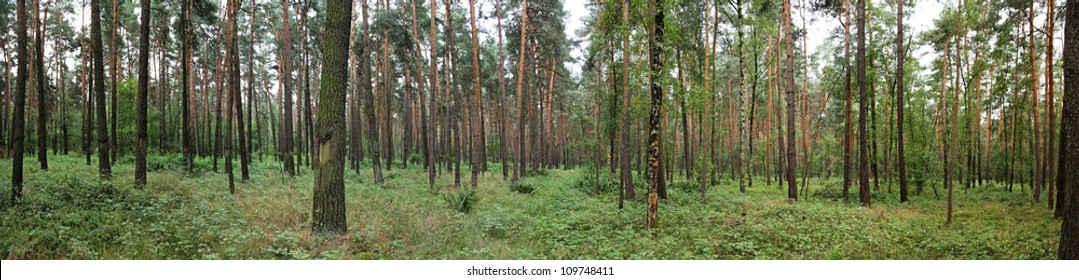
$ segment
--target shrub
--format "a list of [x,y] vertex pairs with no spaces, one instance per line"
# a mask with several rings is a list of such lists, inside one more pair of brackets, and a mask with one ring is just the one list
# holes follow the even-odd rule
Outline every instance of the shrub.
[[463,188],[444,196],[443,198],[450,208],[462,213],[469,213],[478,201],[478,194],[474,188]]
[[518,183],[511,183],[509,186],[510,190],[514,192],[525,194],[529,194],[533,192],[536,188],[536,186],[532,184],[520,182],[516,182]]

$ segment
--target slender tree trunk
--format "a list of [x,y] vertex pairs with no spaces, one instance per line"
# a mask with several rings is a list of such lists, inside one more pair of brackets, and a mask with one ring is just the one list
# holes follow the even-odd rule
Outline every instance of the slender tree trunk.
[[853,96],[851,84],[852,82],[852,73],[850,65],[850,10],[849,8],[850,4],[849,0],[844,0],[844,15],[846,19],[844,22],[844,35],[845,79],[844,88],[847,96],[846,105],[846,132],[844,136],[844,160],[843,183],[843,195],[845,202],[849,197],[849,189],[851,184],[851,180],[850,176],[852,164],[852,158],[853,124],[852,111],[853,113]]
[[137,117],[135,163],[135,187],[141,189],[146,183],[146,163],[147,141],[147,100],[149,88],[149,71],[148,67],[149,57],[149,27],[151,20],[150,0],[141,0],[140,11],[142,18],[140,28],[139,46],[138,79],[138,88],[136,110]]
[[372,157],[372,165],[375,182],[380,185],[384,183],[381,169],[378,130],[378,123],[375,112],[378,105],[374,102],[373,92],[371,86],[371,77],[370,60],[371,50],[368,23],[367,4],[365,0],[362,4],[362,14],[364,22],[363,27],[363,32],[364,36],[361,42],[361,53],[363,57],[361,60],[361,79],[362,89],[365,101],[365,113],[368,119],[367,123],[370,149],[370,153]]
[[109,142],[110,152],[107,157],[112,165],[116,160],[118,147],[117,144],[118,107],[117,97],[118,93],[117,88],[117,81],[120,74],[118,52],[119,37],[117,33],[118,27],[118,8],[119,0],[113,0],[113,12],[112,37],[110,50],[111,62],[111,88],[110,92],[111,102],[110,108],[111,122],[109,138]]
[[281,133],[281,149],[283,154],[284,166],[285,172],[292,176],[296,176],[296,168],[293,159],[293,148],[292,141],[293,137],[292,106],[292,101],[293,97],[292,90],[292,61],[288,6],[287,0],[281,0],[281,6],[283,11],[282,16],[284,25],[282,48],[282,69],[283,74],[284,102],[282,106],[284,111],[281,117],[283,122]]
[[[619,146],[621,161],[621,177],[625,199],[634,199],[635,195],[630,164],[630,156],[626,149],[630,145],[629,138],[631,131],[630,118],[629,63],[631,51],[629,41],[629,29],[622,35],[623,39],[622,46],[623,65],[622,80],[623,97],[622,102],[622,124],[620,129],[622,145]],[[630,2],[627,0],[623,0],[622,5],[622,20],[628,29],[630,24],[629,17],[629,10]],[[702,189],[702,201],[703,199],[703,187]]]
[[91,0],[91,40],[93,56],[94,70],[94,86],[96,109],[96,117],[98,122],[97,133],[99,156],[98,162],[99,174],[102,179],[111,179],[111,164],[109,160],[109,148],[106,117],[105,104],[104,61],[102,50],[101,29],[101,7],[100,0]]
[[229,106],[235,106],[235,121],[237,125],[236,135],[238,136],[238,154],[241,165],[241,182],[245,184],[249,181],[248,163],[250,158],[243,114],[243,106],[240,83],[241,82],[240,71],[239,45],[237,17],[240,7],[240,0],[232,0],[237,2],[233,3],[232,12],[229,16],[229,23],[232,26],[227,35],[231,41],[229,46],[230,50],[229,85],[234,104]]
[[[18,58],[16,90],[14,98],[15,107],[13,111],[11,131],[12,159],[12,182],[11,203],[14,204],[22,198],[23,182],[24,140],[25,104],[26,100],[27,74],[27,29],[26,0],[16,0],[17,25],[16,29],[17,37],[17,54]],[[97,0],[93,0],[93,26],[99,27],[99,12]]]
[[[35,51],[34,68],[36,81],[37,111],[37,155],[40,165],[42,171],[48,171],[47,148],[47,120],[48,116],[47,99],[47,92],[48,84],[44,69],[44,35],[48,12],[48,7],[45,8],[44,19],[38,17],[38,8],[35,6],[35,17],[39,21],[35,23],[38,28],[36,34]],[[40,1],[35,1],[37,5],[40,5]]]
[[[438,88],[437,82],[438,78],[437,56],[436,15],[437,0],[431,0],[430,35],[430,56],[429,79],[431,96],[432,100],[437,100]],[[437,144],[436,137],[437,131],[431,132],[424,128],[425,140],[425,149],[428,154],[426,168],[427,166],[429,187],[434,188],[435,180],[435,171],[436,159],[439,154],[437,149],[433,149]],[[440,105],[436,102],[432,102],[431,109],[436,116]],[[437,126],[437,120],[430,120],[431,126]]]
[[897,55],[896,76],[897,124],[897,131],[898,165],[900,181],[900,198],[901,202],[908,202],[908,190],[904,146],[904,127],[903,123],[904,117],[904,91],[905,87],[904,78],[905,74],[904,67],[905,54],[903,50],[903,19],[904,15],[903,13],[904,1],[897,1],[897,22],[896,51]]
[[504,36],[502,32],[502,25],[501,0],[496,0],[496,6],[499,52],[498,72],[499,82],[499,93],[498,97],[499,115],[499,156],[502,166],[503,181],[509,179],[506,152],[507,154],[506,143],[507,139],[505,136],[506,131],[505,102],[505,85],[503,43]]
[[517,148],[515,160],[515,166],[512,179],[512,183],[516,184],[524,166],[524,152],[525,148],[524,144],[525,136],[525,118],[528,114],[525,110],[523,83],[524,83],[524,68],[526,48],[526,38],[528,22],[528,17],[527,6],[528,0],[523,0],[521,6],[521,21],[520,48],[518,64],[516,91],[518,102],[518,135]]
[[649,188],[648,192],[646,226],[653,227],[658,227],[658,189],[662,179],[660,172],[660,149],[661,141],[660,122],[663,97],[663,89],[660,82],[662,68],[662,53],[664,46],[664,6],[662,0],[656,0],[650,9],[654,17],[649,44],[650,84],[650,95],[651,103],[649,117],[648,160],[648,170],[647,175]]
[[481,145],[482,141],[481,134],[481,120],[479,114],[479,106],[482,101],[482,93],[480,72],[478,34],[476,26],[476,0],[471,0],[470,5],[472,37],[471,43],[472,47],[473,88],[471,110],[470,109],[471,118],[472,144],[471,184],[473,188],[477,188],[479,167],[481,158],[481,150],[485,148]]
[[1037,72],[1034,34],[1034,1],[1031,1],[1028,15],[1029,29],[1028,35],[1029,41],[1029,50],[1031,70],[1031,80],[1030,91],[1032,94],[1033,105],[1032,109],[1033,127],[1034,138],[1032,140],[1032,148],[1035,158],[1032,181],[1033,195],[1033,203],[1036,204],[1040,202],[1041,188],[1041,182],[1042,156],[1040,148],[1041,142],[1040,129],[1041,129],[1038,110],[1039,96],[1037,85],[1039,80]]
[[786,74],[786,80],[787,120],[787,143],[786,147],[787,161],[786,175],[788,186],[788,200],[795,203],[798,199],[797,192],[797,183],[795,177],[795,171],[797,164],[796,142],[794,125],[795,117],[794,71],[793,54],[793,41],[795,36],[795,32],[791,27],[791,9],[790,0],[783,0],[784,7],[785,29],[787,33],[785,37]]
[[857,78],[860,98],[859,105],[859,168],[859,186],[860,204],[865,207],[870,207],[868,147],[867,146],[868,138],[866,126],[867,122],[868,98],[866,80],[866,36],[865,25],[866,21],[865,0],[858,2],[857,6],[858,14],[857,30],[858,34],[857,57]]

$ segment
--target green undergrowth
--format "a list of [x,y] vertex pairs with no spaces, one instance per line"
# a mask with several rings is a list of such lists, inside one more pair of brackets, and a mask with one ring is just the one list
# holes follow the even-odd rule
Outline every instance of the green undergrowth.
[[[40,171],[32,157],[26,160],[24,199],[15,204],[9,203],[10,189],[0,190],[0,258],[9,259],[1055,259],[1060,225],[1044,207],[1031,205],[1029,195],[992,184],[968,190],[956,189],[954,223],[945,227],[946,199],[934,195],[931,188],[911,196],[911,203],[899,204],[898,187],[882,182],[870,208],[857,206],[857,188],[851,190],[849,203],[842,196],[836,180],[809,179],[810,196],[794,204],[787,203],[786,188],[758,177],[744,195],[738,191],[738,182],[726,177],[707,189],[702,203],[698,181],[689,182],[679,176],[668,187],[668,198],[659,204],[659,228],[644,228],[646,187],[641,177],[635,177],[635,196],[618,209],[618,174],[596,176],[582,169],[538,171],[514,184],[502,179],[501,165],[492,162],[474,190],[469,185],[470,171],[463,165],[461,187],[454,187],[452,170],[444,169],[432,188],[421,165],[399,166],[385,172],[385,184],[375,186],[368,163],[361,164],[361,172],[348,171],[345,176],[348,234],[332,239],[318,238],[310,234],[311,170],[303,166],[295,179],[283,174],[279,162],[253,162],[250,182],[241,184],[237,168],[237,195],[229,195],[226,175],[212,171],[212,161],[198,158],[194,172],[184,171],[182,157],[166,155],[150,157],[148,185],[143,191],[132,188],[133,165],[121,157],[110,182],[97,179],[96,158],[87,166],[83,157],[50,156],[50,171]],[[9,187],[11,172],[2,172],[0,182]],[[11,170],[11,160],[2,160],[0,170]]]

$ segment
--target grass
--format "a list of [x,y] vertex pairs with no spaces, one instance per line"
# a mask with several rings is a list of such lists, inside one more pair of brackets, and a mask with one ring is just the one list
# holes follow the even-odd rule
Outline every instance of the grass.
[[[96,166],[85,165],[82,157],[52,156],[48,172],[38,170],[36,161],[27,157],[24,199],[14,206],[8,200],[10,189],[0,190],[0,257],[7,259],[1055,259],[1061,223],[1047,209],[1031,205],[1029,196],[991,185],[966,191],[957,188],[955,222],[944,227],[945,200],[928,192],[913,196],[909,204],[898,204],[898,195],[884,190],[874,193],[872,209],[836,198],[819,180],[810,180],[810,200],[788,205],[785,190],[774,184],[767,187],[759,177],[745,195],[738,192],[737,183],[724,178],[722,185],[709,188],[706,202],[702,203],[695,183],[677,182],[669,188],[669,198],[659,204],[660,228],[650,229],[643,227],[645,187],[638,184],[637,197],[617,209],[617,187],[608,187],[610,178],[601,179],[601,192],[595,194],[594,179],[581,170],[550,170],[525,179],[515,188],[501,178],[501,166],[493,162],[475,190],[453,188],[452,173],[443,173],[433,189],[427,185],[427,175],[417,165],[385,172],[386,185],[374,186],[369,164],[359,173],[346,173],[348,234],[335,239],[320,239],[310,235],[311,171],[303,167],[295,179],[283,174],[277,162],[253,163],[250,183],[237,185],[237,195],[229,195],[225,174],[212,172],[208,159],[197,159],[198,171],[192,174],[181,172],[174,156],[158,156],[145,191],[132,189],[133,165],[122,158],[111,183],[98,180]],[[10,172],[0,173],[0,184],[10,185]],[[11,160],[2,160],[0,170],[11,170]],[[462,183],[468,185],[467,168],[462,175]]]

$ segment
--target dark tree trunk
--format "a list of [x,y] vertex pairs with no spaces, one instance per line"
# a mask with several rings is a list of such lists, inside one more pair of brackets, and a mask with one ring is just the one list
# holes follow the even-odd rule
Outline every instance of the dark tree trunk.
[[[12,159],[13,159],[12,170],[12,187],[11,200],[12,204],[17,202],[22,198],[23,176],[24,146],[24,134],[25,110],[27,79],[27,29],[26,0],[17,0],[17,6],[16,10],[17,16],[17,54],[18,58],[16,90],[14,98],[15,107],[13,111],[11,131]],[[92,19],[96,27],[99,13],[97,5],[94,5],[94,16]],[[99,0],[94,0],[95,4]]]
[[[36,25],[40,27],[37,33],[35,47],[36,52],[35,67],[36,74],[34,75],[37,80],[37,121],[37,155],[40,165],[42,171],[48,171],[47,148],[47,124],[48,112],[46,94],[46,90],[48,86],[44,68],[44,45],[43,40],[45,29],[43,24],[47,19],[42,19]],[[47,6],[45,12],[46,17],[48,13]]]
[[243,104],[241,96],[240,78],[240,63],[238,29],[237,19],[240,7],[240,0],[231,0],[237,2],[233,4],[232,12],[229,16],[229,22],[232,26],[227,35],[231,41],[229,46],[230,52],[229,58],[230,62],[229,71],[229,91],[233,99],[234,105],[235,120],[237,127],[236,134],[238,137],[238,154],[241,165],[241,182],[245,184],[249,181],[249,177],[248,164],[250,159],[244,119]]
[[859,186],[860,204],[865,207],[870,207],[869,168],[868,156],[867,113],[869,100],[867,95],[866,76],[866,54],[865,25],[866,21],[865,4],[865,0],[857,2],[857,10],[858,14],[857,25],[858,39],[856,63],[857,78],[860,98],[859,106]]
[[1079,8],[1079,0],[1068,0],[1066,15],[1063,53],[1064,81],[1064,98],[1062,124],[1061,151],[1065,154],[1061,160],[1059,173],[1064,173],[1061,196],[1066,196],[1062,204],[1064,211],[1059,249],[1059,258],[1072,260],[1079,259],[1079,174],[1074,169],[1079,167],[1079,86],[1075,85],[1073,81],[1079,81],[1079,61],[1075,61],[1079,56]]
[[897,132],[898,164],[900,184],[900,198],[901,202],[908,202],[908,190],[906,172],[906,167],[904,149],[904,127],[903,123],[904,117],[904,91],[905,87],[904,80],[904,64],[905,54],[903,50],[903,13],[904,1],[897,1],[897,34],[896,38],[897,54],[896,77],[897,122]]
[[111,179],[111,167],[109,159],[110,152],[109,151],[106,113],[105,106],[104,57],[103,59],[101,32],[101,7],[100,0],[91,0],[91,38],[94,79],[94,91],[96,107],[98,150],[98,166],[101,179]]
[[149,71],[148,67],[149,57],[149,28],[151,16],[150,4],[151,0],[141,0],[140,11],[142,18],[140,27],[138,69],[139,74],[138,79],[138,89],[136,105],[137,118],[135,158],[135,187],[140,189],[146,184],[146,163],[147,141],[147,103],[149,79]]
[[664,6],[662,0],[656,0],[651,8],[654,16],[649,45],[650,83],[650,97],[651,103],[649,114],[648,159],[648,167],[647,178],[649,187],[648,194],[646,224],[649,228],[658,226],[658,187],[661,182],[660,171],[660,152],[661,138],[660,123],[663,95],[663,89],[660,82],[662,68],[662,53],[664,45]]
[[788,185],[788,200],[794,202],[798,200],[795,174],[795,170],[797,166],[797,160],[795,130],[795,94],[793,52],[793,39],[795,35],[795,31],[791,28],[791,8],[789,0],[785,0],[784,5],[785,23],[787,34],[784,39],[785,40],[786,74],[786,95],[787,131],[786,160],[787,164],[786,169],[786,178]]

